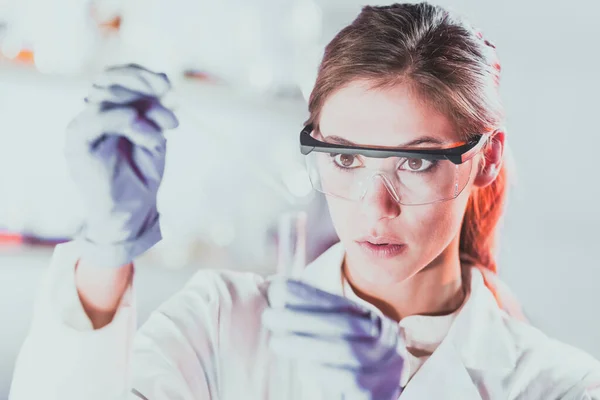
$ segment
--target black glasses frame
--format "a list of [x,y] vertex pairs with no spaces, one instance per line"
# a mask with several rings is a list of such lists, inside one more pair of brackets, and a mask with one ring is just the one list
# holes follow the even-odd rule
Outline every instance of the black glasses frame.
[[479,134],[475,135],[463,145],[449,148],[439,149],[435,149],[417,148],[413,149],[399,148],[377,148],[357,146],[350,146],[320,141],[311,136],[313,129],[313,125],[307,125],[300,133],[300,150],[303,155],[307,155],[313,151],[327,153],[359,155],[376,158],[401,157],[410,158],[408,157],[420,158],[428,160],[448,160],[457,165],[464,163],[474,157],[481,149],[489,137],[489,134]]

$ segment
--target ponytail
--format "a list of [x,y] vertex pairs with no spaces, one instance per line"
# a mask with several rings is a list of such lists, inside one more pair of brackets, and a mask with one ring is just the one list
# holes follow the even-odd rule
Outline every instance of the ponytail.
[[496,235],[496,228],[503,213],[507,189],[507,177],[506,168],[503,164],[496,179],[490,185],[474,190],[469,198],[461,229],[459,249],[462,263],[478,266],[494,273],[498,272],[495,255]]

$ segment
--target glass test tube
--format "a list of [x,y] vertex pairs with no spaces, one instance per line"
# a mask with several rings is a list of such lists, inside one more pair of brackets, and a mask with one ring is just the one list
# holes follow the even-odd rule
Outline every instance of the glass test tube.
[[[306,262],[306,212],[302,211],[295,211],[283,214],[279,219],[278,230],[278,254],[277,271],[278,275],[287,279],[291,279],[298,278],[305,266]],[[295,367],[293,362],[289,360],[278,360],[277,367],[278,382],[275,387],[276,394],[272,393],[270,398],[281,400],[297,400],[301,398],[301,388],[295,375]]]
[[302,211],[286,212],[279,218],[278,233],[278,254],[277,273],[286,278],[297,278],[304,268],[306,261],[306,212]]

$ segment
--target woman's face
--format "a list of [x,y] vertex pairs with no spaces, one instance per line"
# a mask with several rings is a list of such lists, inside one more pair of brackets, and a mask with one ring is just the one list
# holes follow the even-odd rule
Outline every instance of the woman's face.
[[[346,250],[346,268],[350,269],[352,276],[373,284],[392,284],[406,280],[427,266],[454,257],[458,257],[458,244],[460,228],[473,181],[472,177],[460,195],[453,200],[418,206],[399,205],[392,197],[382,180],[375,178],[361,201],[353,201],[327,196],[331,216],[338,235]],[[320,119],[320,131],[326,141],[328,136],[337,136],[355,143],[396,147],[424,136],[431,136],[446,143],[459,142],[461,138],[449,119],[421,102],[402,85],[389,89],[370,89],[368,83],[359,81],[346,86],[335,93],[325,102]],[[378,238],[385,243],[397,243],[401,246],[389,247],[390,251],[385,254],[366,242],[371,238]],[[476,164],[481,158],[477,157],[471,161]],[[478,169],[474,163],[471,175]]]

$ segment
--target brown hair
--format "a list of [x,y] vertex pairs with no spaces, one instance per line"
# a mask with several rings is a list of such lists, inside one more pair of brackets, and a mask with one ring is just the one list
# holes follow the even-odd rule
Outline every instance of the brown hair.
[[[503,120],[504,114],[498,91],[500,68],[494,46],[465,21],[450,13],[443,8],[426,3],[413,4],[396,4],[388,6],[366,6],[352,23],[340,31],[326,47],[315,85],[309,100],[310,116],[306,124],[311,124],[318,129],[320,113],[324,103],[333,93],[352,81],[359,79],[369,81],[373,88],[389,87],[400,83],[405,84],[424,101],[449,117],[462,136],[467,139],[469,135],[491,131],[499,127]],[[460,251],[462,260],[496,272],[494,256],[494,234],[502,213],[506,190],[506,172],[503,166],[496,180],[489,186],[475,190],[470,197],[463,221],[460,240]]]

